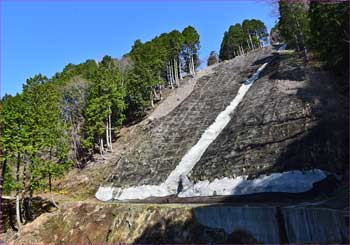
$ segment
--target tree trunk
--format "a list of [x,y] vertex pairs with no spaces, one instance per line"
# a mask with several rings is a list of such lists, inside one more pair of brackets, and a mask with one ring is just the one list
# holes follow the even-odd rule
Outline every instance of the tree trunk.
[[[26,201],[25,200],[26,186],[26,182],[28,177],[27,172],[27,164],[28,164],[25,160],[23,168],[23,174],[22,185],[23,187],[21,195],[22,203],[21,207],[22,206],[25,209],[26,209],[26,205],[25,206]],[[21,214],[21,219],[22,217],[26,219],[26,210],[25,211],[24,209],[23,216]],[[24,221],[22,218],[21,222],[24,223]]]
[[20,231],[22,226],[21,219],[20,204],[19,191],[16,191],[16,217],[17,227],[18,231]]
[[[110,123],[111,111],[108,115],[107,121],[106,124],[106,138],[107,150],[110,151],[111,151],[111,136],[110,131],[111,125]],[[109,109],[110,111],[110,108]]]
[[[23,196],[24,202],[24,211],[25,221],[32,221],[33,217],[32,212],[32,204],[33,192],[32,181],[33,177],[30,172],[29,177],[28,175],[28,171],[30,171],[30,167],[29,169],[27,165],[24,170],[24,187],[24,198]],[[31,159],[29,163],[30,165],[34,164],[33,161],[33,160],[35,157],[35,153],[32,153],[31,155]],[[29,197],[26,197],[26,195],[29,191]],[[35,149],[35,144],[33,144],[33,148]],[[25,182],[28,181],[28,184],[26,183]]]
[[173,66],[172,64],[172,66],[174,77],[174,82],[175,80],[174,84],[176,88],[177,86],[177,80],[176,67],[176,63],[174,59],[172,61]]
[[176,65],[174,61],[174,58],[172,61],[172,69],[174,80],[174,85],[176,88],[177,84],[176,69]]
[[109,123],[107,119],[105,130],[106,136],[107,151],[110,147],[109,144],[109,132],[108,125]]
[[298,53],[300,50],[300,48],[297,36],[298,35],[294,34],[294,38],[296,43]]
[[255,46],[252,40],[251,35],[249,32],[249,38],[251,45],[251,46],[254,51],[255,47]]
[[111,115],[112,113],[110,112],[108,120],[109,120],[109,134],[110,140],[109,138],[110,144],[110,150],[113,151],[112,140],[112,126]]
[[174,79],[172,67],[172,66],[171,62],[172,63],[170,60],[169,65],[170,74],[170,78],[171,84],[170,82],[171,86],[171,89],[175,88],[174,87]]
[[100,137],[100,153],[103,158],[104,150],[104,148],[103,143],[104,145],[103,138],[104,137]]
[[59,208],[54,199],[54,196],[52,190],[52,177],[50,172],[49,175],[49,188],[51,200],[52,204],[57,208]]
[[173,59],[171,63],[172,63],[171,70],[172,68],[173,83],[174,87],[178,86],[177,85],[177,82],[175,68],[175,64]]
[[159,85],[159,91],[160,101],[162,101],[162,85]]
[[30,182],[29,189],[29,196],[26,200],[25,203],[25,211],[26,221],[32,221],[33,219],[32,211],[33,203],[32,204],[33,196],[33,188]]
[[246,40],[247,44],[249,50],[253,50],[252,49],[250,45],[249,40]]
[[195,68],[194,64],[193,55],[191,55],[191,61],[192,75],[194,78],[195,74]]
[[[18,231],[20,231],[22,223],[21,222],[20,204],[20,200],[19,195],[20,191],[18,187],[16,189],[16,219],[17,223]],[[16,180],[17,184],[19,183],[20,179],[20,155],[21,154],[17,153],[17,158],[16,175]]]
[[170,86],[170,75],[169,66],[167,63],[166,67],[167,81]]
[[151,107],[154,108],[154,101],[153,90],[152,93],[150,95]]
[[180,58],[178,58],[178,69],[180,80],[184,79],[183,78],[181,72],[181,65]]
[[[6,168],[6,164],[7,160],[6,158],[2,161],[1,162],[1,168],[2,168],[0,180],[0,197],[2,200],[3,190],[3,186]],[[4,225],[3,212],[3,207],[1,204],[0,209],[0,219],[1,217],[0,226],[0,233],[2,233],[6,231],[3,229]],[[2,151],[0,148],[0,154],[1,158],[3,156]]]
[[308,62],[308,54],[305,42],[305,38],[300,26],[299,22],[297,18],[295,18],[296,20],[297,30],[299,30],[299,34],[301,38],[302,46],[303,46],[304,56],[305,62]]
[[[54,199],[54,197],[52,191],[52,175],[50,169],[49,170],[48,180],[49,184],[49,190],[52,204],[57,208],[58,208],[58,207]],[[49,155],[49,159],[51,163],[52,155],[52,151],[50,148]]]
[[112,149],[111,148],[110,135],[109,133],[111,131],[109,130],[110,128],[109,120],[109,116],[108,114],[107,125],[107,129],[108,133],[107,131],[108,137],[108,150]]
[[179,80],[178,67],[178,63],[176,59],[174,57],[173,63],[174,61],[174,70],[176,82],[177,88],[179,85]]
[[258,36],[257,35],[256,33],[255,36],[258,41],[258,48],[262,47],[261,46],[260,40]]

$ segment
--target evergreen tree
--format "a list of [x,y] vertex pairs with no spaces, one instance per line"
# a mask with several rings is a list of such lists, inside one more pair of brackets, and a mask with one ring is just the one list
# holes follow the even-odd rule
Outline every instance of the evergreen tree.
[[211,51],[207,61],[207,66],[210,66],[215,64],[218,63],[218,56],[215,51]]
[[60,115],[59,96],[52,83],[44,76],[37,75],[28,80],[23,89],[23,102],[25,110],[24,115],[24,125],[28,133],[28,142],[24,148],[26,153],[26,160],[24,164],[23,176],[24,194],[28,196],[27,213],[27,219],[31,219],[31,210],[33,191],[36,189],[49,187],[51,193],[51,181],[53,177],[61,176],[65,170],[70,166],[67,156],[67,144],[64,127]]
[[179,85],[179,81],[181,76],[180,53],[182,46],[183,48],[184,42],[184,37],[179,31],[175,30],[171,32],[170,32],[168,36],[169,42],[169,51],[168,66],[168,70],[170,71],[170,75],[169,73],[171,87],[173,87],[173,83],[177,86]]
[[102,156],[105,152],[104,146],[106,142],[107,149],[111,151],[112,149],[112,136],[114,127],[120,127],[125,117],[124,115],[125,105],[124,100],[125,90],[122,84],[121,75],[117,63],[109,56],[105,56],[99,65],[98,71],[95,74],[93,80],[94,83],[90,90],[84,115],[85,119],[85,136],[84,145],[92,154],[96,143],[99,147],[99,151]]
[[221,47],[219,55],[220,61],[222,61],[234,58],[236,56],[245,54],[244,53],[244,33],[241,25],[240,24],[236,24],[231,26],[230,27],[228,31],[229,32],[225,32],[223,40],[221,44]]
[[284,42],[284,41],[278,28],[278,23],[276,23],[276,25],[271,29],[270,34],[270,44],[279,44]]
[[349,3],[345,2],[331,3],[311,2],[309,11],[310,21],[310,38],[308,44],[322,60],[326,63],[327,67],[333,69],[339,73],[344,73],[348,72],[349,62]]
[[279,9],[280,15],[278,27],[282,35],[288,43],[289,47],[295,47],[299,51],[303,51],[304,53],[305,60],[308,60],[308,55],[306,43],[308,42],[309,33],[310,31],[309,27],[308,8],[308,4],[305,2],[297,2],[279,1]]
[[[0,141],[2,154],[1,163],[3,185],[2,188],[2,192],[8,195],[11,191],[16,190],[16,214],[17,226],[19,229],[21,225],[20,204],[20,195],[23,190],[23,186],[21,183],[21,175],[20,170],[23,164],[22,162],[25,152],[25,146],[28,140],[28,133],[24,124],[24,109],[21,95],[17,94],[16,96],[5,95],[2,99],[2,106],[0,114],[0,126],[1,134]],[[15,180],[12,175],[11,171],[14,167],[16,169]]]
[[344,73],[348,73],[349,56],[348,52],[349,46],[349,4],[345,2],[321,2],[311,1],[310,3],[306,1],[298,2],[279,1],[279,5],[280,19],[279,18],[278,28],[282,36],[291,48],[296,48],[297,51],[303,51],[306,61],[308,61],[308,49],[311,49],[321,60],[325,62],[326,66],[336,72]]
[[198,57],[198,51],[200,47],[200,37],[198,33],[194,27],[190,26],[188,26],[182,31],[183,39],[184,37],[184,42],[182,50],[182,56],[184,60],[184,63],[183,70],[189,74],[193,76],[195,75],[195,71],[196,69],[200,64]]

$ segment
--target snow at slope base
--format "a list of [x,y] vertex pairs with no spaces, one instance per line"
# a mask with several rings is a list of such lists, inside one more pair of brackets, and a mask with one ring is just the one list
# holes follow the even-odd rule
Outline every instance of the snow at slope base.
[[247,180],[245,176],[241,176],[234,178],[230,178],[216,179],[212,182],[206,181],[201,181],[193,185],[179,194],[179,197],[207,196],[220,195],[238,195],[258,193],[269,192],[285,192],[296,193],[308,191],[313,188],[313,183],[318,182],[326,178],[326,174],[322,170],[316,169],[303,172],[298,170],[296,171],[291,171],[280,173],[274,173],[270,175],[261,176],[258,178],[251,180]]

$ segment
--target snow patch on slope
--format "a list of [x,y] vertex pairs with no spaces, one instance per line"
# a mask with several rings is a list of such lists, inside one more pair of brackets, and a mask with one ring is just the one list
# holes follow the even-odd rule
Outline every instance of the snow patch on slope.
[[145,185],[127,188],[107,187],[100,187],[96,194],[96,198],[102,201],[108,201],[114,199],[122,200],[143,199],[151,197],[163,197],[176,194],[180,197],[208,196],[223,195],[242,195],[269,192],[281,192],[298,193],[307,191],[312,189],[314,183],[318,182],[324,179],[328,175],[323,171],[318,169],[314,169],[302,172],[298,170],[279,173],[275,173],[268,175],[264,175],[252,180],[246,180],[247,176],[241,176],[234,178],[228,178],[216,179],[212,182],[205,180],[193,184],[186,178],[183,182],[184,190],[178,193],[177,192],[178,183],[171,185],[164,183],[160,185]]

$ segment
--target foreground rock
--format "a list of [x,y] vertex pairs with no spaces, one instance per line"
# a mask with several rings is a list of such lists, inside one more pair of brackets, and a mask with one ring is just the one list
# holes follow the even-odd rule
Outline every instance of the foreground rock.
[[24,227],[18,239],[12,240],[12,244],[26,244],[30,243],[59,244],[69,243],[74,244],[151,243],[285,243],[348,243],[349,239],[345,219],[346,212],[322,208],[309,208],[301,207],[295,208],[254,206],[250,207],[216,206],[160,205],[130,204],[129,205],[74,203],[66,204],[56,213],[42,215],[32,223]]

